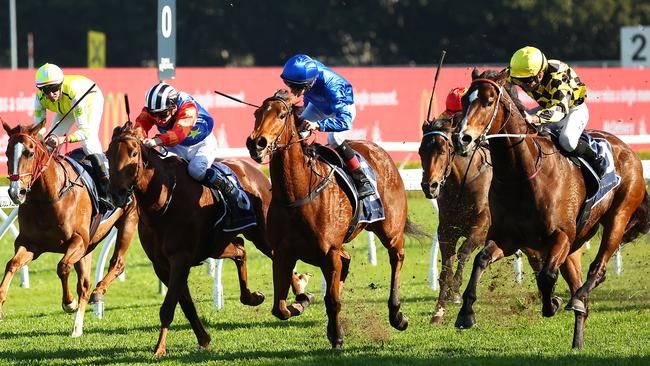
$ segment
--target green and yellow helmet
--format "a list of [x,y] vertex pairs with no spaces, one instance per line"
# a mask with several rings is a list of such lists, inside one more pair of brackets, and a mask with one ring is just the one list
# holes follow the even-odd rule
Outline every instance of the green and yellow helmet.
[[545,69],[548,63],[546,58],[540,50],[534,47],[526,46],[516,51],[511,58],[510,63],[510,76],[517,78],[525,78],[537,75],[540,71]]
[[49,85],[55,85],[63,83],[64,76],[63,72],[57,65],[46,63],[38,69],[35,75],[35,83],[38,88]]

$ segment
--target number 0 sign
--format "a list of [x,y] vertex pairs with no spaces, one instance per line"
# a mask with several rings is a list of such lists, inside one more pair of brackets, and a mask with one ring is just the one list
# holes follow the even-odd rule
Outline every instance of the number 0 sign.
[[620,32],[621,36],[621,66],[626,67],[638,67],[642,66],[646,67],[650,67],[650,27],[642,26],[635,26],[631,27],[622,27]]

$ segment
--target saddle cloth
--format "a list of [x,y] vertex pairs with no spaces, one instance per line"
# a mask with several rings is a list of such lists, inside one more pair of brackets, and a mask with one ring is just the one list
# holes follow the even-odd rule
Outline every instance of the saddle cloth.
[[256,218],[254,209],[247,194],[241,185],[237,176],[228,166],[221,162],[215,162],[212,166],[218,174],[232,182],[237,187],[239,196],[237,201],[239,203],[231,213],[222,193],[215,189],[211,189],[217,200],[222,205],[222,209],[223,214],[218,217],[213,225],[217,226],[220,225],[226,215],[231,215],[230,223],[222,225],[222,230],[226,232],[238,231],[250,226],[257,225]]

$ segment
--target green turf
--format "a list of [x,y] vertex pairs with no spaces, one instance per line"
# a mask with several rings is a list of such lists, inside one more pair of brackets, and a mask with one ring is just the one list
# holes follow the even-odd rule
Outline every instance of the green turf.
[[[73,317],[60,310],[61,291],[55,268],[60,255],[46,254],[30,265],[31,289],[20,289],[18,275],[14,280],[4,307],[5,320],[0,323],[0,365],[128,365],[137,364],[312,365],[535,365],[650,365],[650,306],[649,277],[650,247],[644,238],[623,248],[624,271],[620,277],[616,275],[610,262],[607,280],[592,293],[591,308],[585,332],[585,349],[578,351],[572,350],[573,312],[561,311],[551,319],[542,318],[534,280],[526,263],[524,284],[514,283],[512,259],[503,260],[490,267],[482,279],[476,307],[478,325],[473,329],[459,332],[452,325],[460,305],[451,305],[446,323],[441,326],[428,325],[437,294],[426,286],[431,242],[407,241],[405,263],[402,274],[402,309],[411,321],[405,332],[396,331],[388,325],[386,305],[389,285],[389,268],[386,252],[378,242],[378,266],[368,265],[366,234],[362,235],[348,246],[352,255],[351,272],[346,283],[342,313],[346,335],[343,351],[332,351],[326,336],[326,314],[320,294],[320,274],[311,266],[299,263],[299,270],[317,274],[309,286],[319,299],[304,315],[287,321],[276,320],[271,314],[271,262],[249,244],[249,275],[252,288],[265,292],[267,301],[253,309],[240,304],[234,263],[226,262],[224,268],[225,308],[219,312],[212,308],[212,282],[204,266],[192,269],[190,284],[199,313],[213,339],[209,350],[200,349],[186,319],[178,307],[168,339],[168,355],[160,359],[151,356],[158,334],[158,311],[162,300],[153,271],[140,246],[134,242],[127,256],[126,282],[115,282],[107,294],[105,320],[94,319],[91,309],[86,312],[85,333],[80,339],[69,338]],[[430,204],[415,193],[409,194],[410,218],[431,232],[437,225]],[[0,245],[0,262],[10,259],[13,246],[7,235]],[[583,261],[584,272],[598,249],[594,241]],[[556,292],[567,300],[567,285],[560,281]]]

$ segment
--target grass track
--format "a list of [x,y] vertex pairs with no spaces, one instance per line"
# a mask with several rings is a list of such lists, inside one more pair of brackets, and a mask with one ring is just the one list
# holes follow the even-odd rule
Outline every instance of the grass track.
[[[458,365],[650,365],[650,247],[644,238],[624,248],[624,273],[616,277],[610,262],[607,280],[592,293],[585,335],[585,350],[572,351],[573,313],[562,310],[550,320],[543,318],[534,280],[526,263],[524,284],[515,284],[512,272],[512,259],[503,260],[490,267],[482,279],[476,306],[478,324],[475,328],[459,333],[452,325],[460,305],[452,305],[443,326],[435,327],[428,324],[438,294],[427,288],[427,279],[430,243],[408,240],[401,287],[402,309],[411,321],[405,332],[393,330],[387,322],[387,301],[390,272],[386,252],[378,241],[378,266],[368,265],[366,235],[362,235],[348,246],[352,256],[351,271],[346,284],[342,314],[346,331],[344,351],[332,351],[326,337],[326,317],[323,302],[319,301],[302,316],[285,322],[277,320],[270,314],[272,290],[270,261],[249,244],[249,276],[252,288],[263,291],[268,300],[254,309],[240,304],[234,263],[226,262],[224,268],[225,308],[219,312],[212,309],[212,283],[203,267],[193,268],[190,285],[199,313],[212,337],[210,350],[199,349],[189,324],[178,307],[168,340],[168,356],[158,360],[151,355],[158,333],[158,310],[162,300],[157,293],[157,280],[140,246],[134,242],[127,256],[127,282],[115,282],[106,296],[106,317],[102,320],[95,319],[90,308],[86,314],[85,333],[80,339],[69,338],[73,318],[60,309],[61,289],[55,270],[60,255],[46,254],[30,265],[31,289],[21,289],[16,275],[4,307],[5,320],[0,323],[0,365],[122,365],[145,364],[177,365],[190,363],[240,365]],[[409,194],[410,218],[432,233],[437,224],[429,203],[418,194]],[[14,251],[8,236],[0,244],[0,262],[5,263]],[[583,274],[598,249],[596,241],[583,258]],[[555,291],[567,300],[567,286],[561,279]],[[318,274],[309,285],[312,292],[320,293],[320,278]],[[319,274],[314,267],[299,263],[299,270]]]

